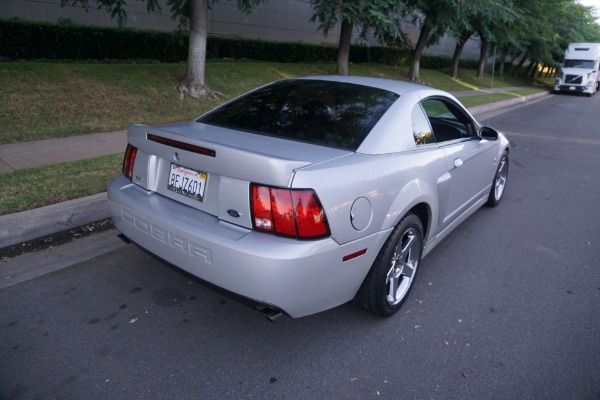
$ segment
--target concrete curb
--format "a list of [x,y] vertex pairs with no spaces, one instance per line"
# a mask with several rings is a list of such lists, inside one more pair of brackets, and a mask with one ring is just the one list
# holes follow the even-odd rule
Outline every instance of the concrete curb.
[[[101,193],[96,195],[68,201],[36,209],[3,216],[0,216],[0,248],[6,247],[94,222],[109,218],[109,214],[106,193]],[[541,92],[535,94],[469,108],[470,112],[474,115],[480,114],[524,103],[547,96],[550,92]]]
[[6,247],[87,224],[109,218],[109,214],[106,193],[101,193],[95,195],[63,202],[31,210],[0,216],[0,248]]

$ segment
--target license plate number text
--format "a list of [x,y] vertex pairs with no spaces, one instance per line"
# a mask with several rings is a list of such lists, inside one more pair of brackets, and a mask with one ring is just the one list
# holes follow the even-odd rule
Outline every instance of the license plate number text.
[[199,201],[203,201],[207,177],[206,173],[202,172],[175,164],[171,164],[167,186],[168,189],[175,192]]

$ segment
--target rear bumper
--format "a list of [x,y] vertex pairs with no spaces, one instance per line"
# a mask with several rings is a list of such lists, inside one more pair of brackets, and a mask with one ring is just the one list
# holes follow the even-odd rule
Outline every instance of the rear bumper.
[[[146,191],[121,176],[111,182],[108,189],[108,200],[111,217],[115,226],[127,237],[143,248],[170,263],[214,285],[258,302],[271,305],[296,318],[325,310],[352,300],[389,232],[382,232],[341,246],[330,238],[314,241],[300,241],[258,232],[239,227],[155,193]],[[341,261],[343,257],[368,248],[366,254],[346,262]]]

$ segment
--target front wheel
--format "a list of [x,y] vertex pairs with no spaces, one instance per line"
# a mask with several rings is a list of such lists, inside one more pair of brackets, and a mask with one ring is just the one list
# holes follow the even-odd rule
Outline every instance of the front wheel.
[[509,152],[505,151],[502,156],[498,165],[497,169],[488,198],[486,205],[490,207],[494,207],[498,205],[501,200],[506,187],[507,179],[508,175],[509,163],[508,153]]
[[421,220],[414,214],[408,213],[394,229],[380,251],[372,267],[357,293],[356,300],[360,306],[381,317],[389,317],[398,311],[406,299],[412,287],[421,259],[423,244],[423,230]]

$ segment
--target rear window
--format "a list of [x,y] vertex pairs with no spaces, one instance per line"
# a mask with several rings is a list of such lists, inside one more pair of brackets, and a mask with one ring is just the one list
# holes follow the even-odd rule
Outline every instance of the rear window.
[[201,123],[307,142],[322,145],[355,150],[386,111],[399,96],[389,91],[355,84],[316,80],[289,80],[277,82],[249,93],[198,119]]

